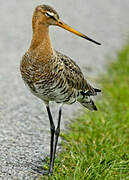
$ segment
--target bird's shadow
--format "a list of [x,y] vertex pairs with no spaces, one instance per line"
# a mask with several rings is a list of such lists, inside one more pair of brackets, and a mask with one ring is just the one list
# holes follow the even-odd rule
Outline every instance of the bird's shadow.
[[45,168],[44,167],[45,164],[47,164],[47,157],[46,157],[43,159],[40,158],[39,160],[32,162],[28,163],[29,167],[31,168],[33,172],[37,174],[37,173],[40,174],[48,174],[48,170]]

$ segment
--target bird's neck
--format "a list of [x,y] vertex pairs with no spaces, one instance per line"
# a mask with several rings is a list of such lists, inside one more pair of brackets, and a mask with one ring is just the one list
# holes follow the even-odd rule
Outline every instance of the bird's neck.
[[39,56],[39,60],[44,61],[42,60],[46,61],[50,59],[53,55],[54,54],[53,51],[49,35],[49,27],[45,25],[41,24],[37,24],[33,30],[33,35],[30,47],[28,51],[36,55],[37,56]]

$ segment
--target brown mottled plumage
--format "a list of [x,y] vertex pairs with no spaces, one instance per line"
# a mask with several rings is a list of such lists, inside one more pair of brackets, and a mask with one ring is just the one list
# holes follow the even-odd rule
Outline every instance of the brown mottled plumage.
[[[57,13],[52,7],[45,5],[40,5],[42,6],[37,6],[34,12],[32,20],[33,36],[30,47],[23,57],[22,59],[20,68],[23,80],[33,94],[41,99],[45,102],[47,109],[50,122],[51,130],[50,163],[49,173],[53,172],[54,161],[57,143],[60,130],[61,109],[60,107],[59,114],[58,125],[56,131],[50,110],[49,105],[49,101],[54,101],[61,104],[71,104],[77,101],[81,103],[85,107],[91,110],[98,110],[90,97],[96,95],[100,90],[94,88],[88,84],[81,71],[77,64],[73,60],[52,48],[50,39],[49,34],[49,25],[56,25],[61,27],[75,34],[93,42],[99,45],[101,43],[96,42],[83,34],[73,29],[69,26],[59,19],[59,15]],[[56,136],[55,141],[55,145],[54,142],[54,135]]]

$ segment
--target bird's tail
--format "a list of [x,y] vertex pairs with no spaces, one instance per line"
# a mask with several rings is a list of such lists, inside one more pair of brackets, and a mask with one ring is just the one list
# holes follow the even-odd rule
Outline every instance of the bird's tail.
[[97,108],[93,101],[90,97],[91,96],[93,96],[97,94],[97,92],[101,92],[102,91],[98,89],[94,89],[94,90],[96,94],[91,94],[93,93],[89,91],[85,92],[81,92],[81,94],[78,99],[78,102],[82,105],[88,109],[93,111],[97,111]]

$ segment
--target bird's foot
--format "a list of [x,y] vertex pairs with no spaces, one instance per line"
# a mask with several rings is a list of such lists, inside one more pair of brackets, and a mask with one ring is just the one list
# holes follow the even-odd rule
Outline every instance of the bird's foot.
[[42,166],[36,166],[38,167],[32,168],[33,170],[34,171],[40,174],[44,175],[48,175],[49,174],[49,170],[44,169]]
[[46,170],[42,168],[38,168],[36,169],[32,169],[35,171],[40,174],[45,175],[50,175],[50,177],[53,173],[53,170]]
[[49,175],[52,175],[53,173],[53,169],[49,169]]
[[43,175],[49,175],[49,176],[53,175],[53,171],[43,170],[38,172]]
[[49,175],[49,171],[48,170],[44,170],[40,172],[40,174],[45,175]]

